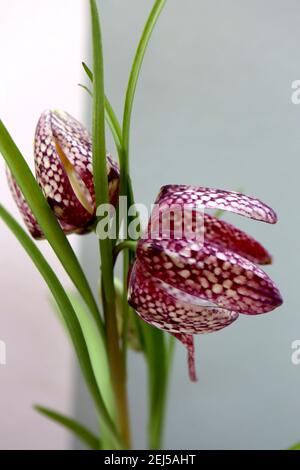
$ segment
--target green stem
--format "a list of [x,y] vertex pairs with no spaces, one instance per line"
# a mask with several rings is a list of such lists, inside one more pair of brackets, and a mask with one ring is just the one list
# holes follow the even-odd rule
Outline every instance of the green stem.
[[148,347],[152,348],[148,357],[149,380],[150,392],[149,427],[149,448],[157,450],[162,448],[163,435],[166,410],[168,388],[172,367],[173,357],[174,353],[175,339],[172,335],[169,337],[161,331],[155,330],[151,332],[152,334],[152,340],[148,341]]
[[124,241],[115,246],[114,253],[114,259],[116,260],[119,254],[124,250],[129,250],[135,253],[137,245],[137,242],[129,240],[125,240],[127,241]]
[[[120,166],[121,166],[121,159],[123,158],[122,147],[122,133],[120,125],[117,117],[107,97],[105,95],[105,118],[108,125],[111,131],[115,144],[118,154]],[[93,73],[86,64],[82,62],[83,67],[92,84],[94,80]],[[119,206],[117,203],[116,212],[116,218],[115,220],[117,237],[119,235]],[[88,92],[91,97],[93,97],[93,93],[89,89],[89,88],[83,85],[79,84],[79,85]],[[114,240],[112,240],[112,245],[114,249],[114,247],[117,241],[117,238]]]
[[[114,266],[112,244],[110,238],[99,240],[101,260],[103,303],[105,320],[108,354],[112,380],[115,394],[119,429],[122,437],[126,444],[126,447],[130,447],[130,438],[129,417],[126,388],[126,378],[123,365],[123,361],[118,336],[116,316],[115,294],[113,278],[113,270]],[[93,55],[94,72],[93,83],[93,167],[95,191],[97,207],[109,203],[108,184],[106,165],[105,122],[105,104],[103,60],[101,30],[98,10],[97,5],[95,0],[90,0],[91,17],[92,21]]]
[[124,161],[123,163],[124,167],[124,176],[129,175],[129,142],[131,118],[135,93],[138,79],[143,60],[152,32],[162,10],[167,0],[156,0],[154,5],[151,11],[142,34],[135,56],[132,67],[127,88],[123,118],[123,137]]
[[[122,133],[120,125],[117,117],[110,102],[105,95],[105,118],[110,128],[120,158],[122,148]],[[82,65],[92,84],[94,79],[93,73],[87,65],[82,61]],[[93,95],[89,88],[84,85],[79,84],[82,88],[86,90],[92,98]]]
[[129,416],[128,401],[126,383],[126,376],[124,366],[124,362],[119,345],[119,339],[117,327],[115,307],[106,303],[105,299],[104,297],[103,302],[105,314],[108,351],[109,363],[110,363],[111,377],[114,390],[118,417],[118,423],[121,435],[125,443],[127,448],[131,448],[131,441],[129,421]]
[[148,370],[149,398],[149,419],[148,423],[149,441],[149,449],[161,449],[162,434],[164,411],[166,386],[167,368],[165,336],[162,331],[149,325],[144,325],[144,332],[146,355]]

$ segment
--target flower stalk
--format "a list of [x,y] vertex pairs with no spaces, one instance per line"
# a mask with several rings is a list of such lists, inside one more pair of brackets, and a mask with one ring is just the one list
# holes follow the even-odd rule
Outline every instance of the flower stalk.
[[[123,360],[120,347],[117,328],[115,294],[114,285],[114,275],[113,248],[110,238],[99,240],[101,259],[101,274],[103,305],[108,354],[116,402],[119,430],[127,448],[131,446],[128,403],[126,385],[126,377]],[[101,32],[98,9],[95,0],[90,0],[92,27],[93,61],[94,68],[93,91],[93,129],[92,133],[93,141],[93,159],[94,181],[97,207],[103,204],[108,204],[109,200],[106,172],[105,115],[105,101],[103,60]]]

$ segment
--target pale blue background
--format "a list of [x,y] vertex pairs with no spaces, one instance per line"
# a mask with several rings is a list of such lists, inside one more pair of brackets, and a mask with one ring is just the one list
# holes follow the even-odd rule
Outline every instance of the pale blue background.
[[[291,364],[291,342],[300,338],[299,279],[299,214],[298,210],[300,137],[300,107],[291,103],[291,82],[300,78],[300,3],[296,0],[223,0],[169,0],[160,20],[147,53],[137,92],[133,120],[131,151],[132,173],[138,202],[152,203],[161,185],[168,183],[181,183],[233,189],[243,188],[246,193],[256,195],[278,210],[279,222],[276,227],[236,217],[229,218],[261,240],[275,256],[275,263],[267,270],[280,287],[285,300],[284,306],[271,314],[250,318],[243,316],[231,327],[221,332],[197,338],[197,365],[199,380],[197,384],[190,383],[187,376],[185,351],[179,344],[172,379],[167,421],[165,447],[170,448],[193,449],[276,449],[285,448],[300,439],[300,367]],[[119,113],[134,49],[152,1],[146,0],[107,0],[101,2],[106,66],[106,89]],[[136,446],[144,447],[146,410],[144,366],[141,358],[133,354],[130,358],[130,391]],[[97,272],[92,253],[93,244],[92,237],[84,240],[82,256],[92,275]],[[89,413],[82,410],[83,400],[77,396],[80,415]]]

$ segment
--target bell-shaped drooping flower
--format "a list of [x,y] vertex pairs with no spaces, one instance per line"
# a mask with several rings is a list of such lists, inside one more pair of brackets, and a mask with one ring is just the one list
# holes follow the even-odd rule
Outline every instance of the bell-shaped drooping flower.
[[[62,228],[66,234],[73,233],[86,233],[91,229],[96,217],[96,209],[92,162],[92,141],[89,133],[82,124],[65,112],[48,110],[41,115],[36,129],[34,145],[34,153],[36,176],[38,182],[50,206],[54,212]],[[23,216],[25,222],[33,238],[43,238],[43,234],[14,179],[8,170],[7,174],[10,187],[16,202]],[[107,173],[109,188],[109,202],[115,206],[118,197],[119,183],[119,167],[107,153]]]
[[[193,335],[217,331],[229,325],[238,318],[239,314],[255,315],[271,311],[282,303],[280,292],[265,272],[255,264],[270,264],[271,255],[254,239],[232,225],[203,212],[205,208],[229,211],[264,222],[275,223],[278,219],[272,209],[257,199],[234,192],[198,187],[169,185],[162,188],[156,201],[155,209],[152,213],[147,231],[137,245],[136,258],[129,277],[129,303],[145,321],[174,335],[184,343],[188,350],[190,377],[195,380]],[[172,213],[168,236],[161,231],[162,217],[167,212]],[[186,230],[185,220],[190,220],[190,230]],[[185,210],[190,217],[181,217]],[[183,230],[178,238],[178,228]],[[201,224],[195,224],[200,217]]]

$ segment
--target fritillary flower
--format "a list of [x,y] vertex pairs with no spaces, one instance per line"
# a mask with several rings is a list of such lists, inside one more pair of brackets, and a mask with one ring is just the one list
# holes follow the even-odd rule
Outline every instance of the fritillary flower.
[[129,278],[129,302],[143,320],[175,336],[184,343],[188,350],[189,371],[191,379],[195,381],[194,348],[193,335],[217,331],[233,323],[240,314],[255,315],[268,312],[281,305],[282,299],[279,291],[271,279],[257,264],[271,264],[271,256],[263,246],[250,236],[232,225],[206,213],[202,213],[204,231],[203,240],[183,231],[180,238],[176,237],[176,215],[181,207],[189,208],[193,226],[199,213],[199,207],[206,209],[219,209],[273,224],[277,222],[277,216],[271,208],[257,199],[239,193],[216,189],[176,185],[170,185],[162,188],[156,201],[156,210],[152,214],[152,218],[161,223],[160,216],[174,206],[176,209],[167,239],[159,230],[153,237],[148,230],[154,220],[150,220],[147,232],[138,243],[136,257]]
[[[96,209],[92,162],[92,143],[90,134],[81,123],[65,112],[48,110],[41,115],[37,125],[34,143],[34,155],[36,175],[37,180],[50,206],[54,212],[62,228],[66,234],[75,233],[81,234],[90,231],[96,219]],[[28,229],[33,237],[37,239],[43,238],[43,233],[9,170],[6,170],[11,191]],[[109,186],[109,195],[110,203],[114,205],[117,203],[119,184],[119,167],[107,153],[107,174]]]

